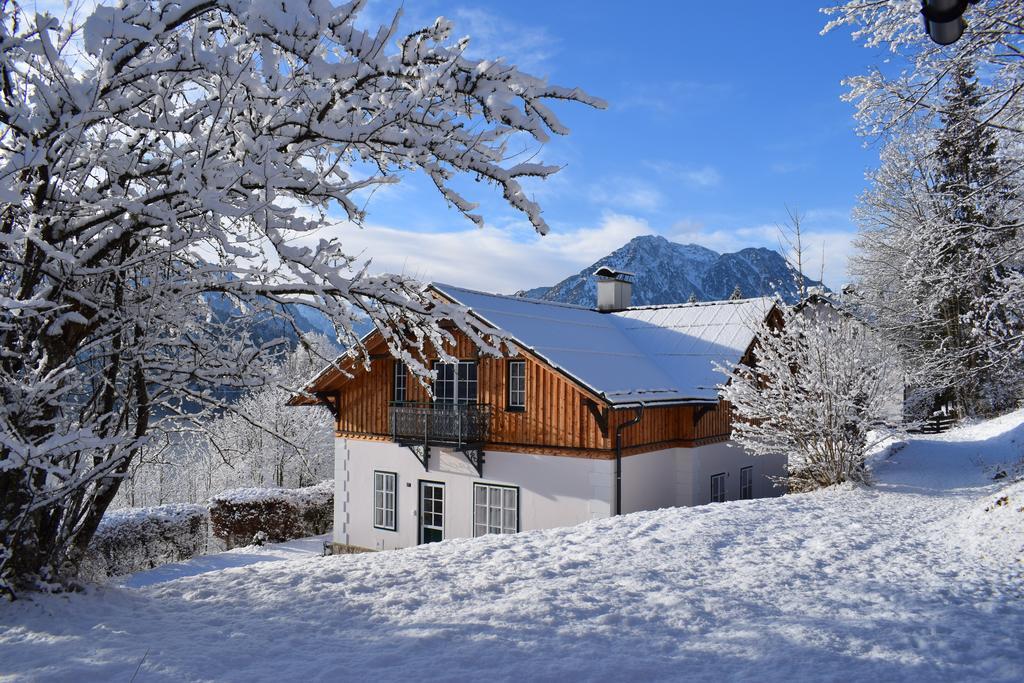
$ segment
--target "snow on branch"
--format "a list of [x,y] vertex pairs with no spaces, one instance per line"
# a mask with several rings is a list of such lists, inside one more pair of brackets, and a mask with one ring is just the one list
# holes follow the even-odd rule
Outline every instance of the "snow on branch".
[[295,330],[294,307],[312,306],[334,323],[338,341],[363,354],[356,323],[367,320],[380,330],[392,353],[405,354],[413,372],[427,374],[426,349],[442,347],[451,335],[439,325],[445,320],[494,353],[502,342],[458,307],[437,300],[417,281],[396,275],[371,275],[338,239],[320,235],[336,207],[357,224],[364,220],[358,193],[395,180],[399,171],[425,173],[454,208],[479,224],[474,203],[454,189],[450,181],[465,174],[492,185],[542,233],[548,231],[539,206],[523,192],[519,178],[550,176],[557,166],[516,163],[505,155],[508,139],[523,132],[539,143],[568,131],[548,103],[563,100],[603,108],[604,103],[580,90],[551,84],[502,61],[469,59],[445,18],[401,38],[396,20],[370,32],[354,25],[364,1],[334,4],[326,0],[128,0],[97,8],[83,22],[27,12],[12,0],[0,0],[0,300],[0,485],[5,507],[0,523],[0,590],[29,575],[48,582],[78,560],[134,456],[152,435],[174,430],[204,407],[226,405],[245,390],[264,385],[283,338],[254,334],[253,321],[277,320]]

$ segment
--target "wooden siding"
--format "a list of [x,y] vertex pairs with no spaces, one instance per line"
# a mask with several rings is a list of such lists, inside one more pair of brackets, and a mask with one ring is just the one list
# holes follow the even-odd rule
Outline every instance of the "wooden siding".
[[[634,409],[609,410],[607,404],[588,390],[527,352],[514,358],[526,360],[526,410],[508,410],[507,375],[509,358],[482,357],[471,341],[457,333],[457,345],[449,352],[460,360],[478,360],[478,403],[492,405],[491,438],[484,448],[491,450],[601,458],[614,458],[615,427],[634,418]],[[319,380],[313,391],[339,395],[337,435],[341,437],[385,441],[390,440],[388,408],[393,396],[393,361],[382,342],[368,345],[372,358],[369,373],[359,366],[352,369],[354,377],[346,378],[335,373]],[[647,407],[640,423],[623,430],[623,453],[629,455],[672,447],[688,447],[727,439],[729,432],[729,406],[683,406]],[[430,400],[425,388],[410,374],[407,380],[407,402],[422,402]]]

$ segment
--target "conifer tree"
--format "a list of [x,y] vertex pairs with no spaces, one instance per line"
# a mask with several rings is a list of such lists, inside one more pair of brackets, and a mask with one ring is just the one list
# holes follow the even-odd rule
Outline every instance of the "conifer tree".
[[993,129],[981,125],[981,100],[973,68],[962,62],[956,65],[951,83],[945,93],[941,127],[937,136],[937,195],[940,215],[945,219],[946,229],[937,234],[932,267],[940,275],[943,285],[938,304],[938,313],[943,326],[939,349],[955,357],[954,387],[958,403],[969,412],[990,412],[993,397],[1000,402],[1013,387],[1004,386],[1004,379],[1015,380],[1003,374],[987,355],[984,331],[978,325],[993,315],[1007,323],[1012,317],[1006,310],[986,311],[987,303],[1008,275],[1007,262],[1016,230],[1011,226],[1004,226],[1002,211],[1014,194],[998,159],[998,143]]
[[968,65],[953,66],[951,79],[940,100],[941,115],[932,120],[923,120],[888,144],[882,155],[882,167],[874,174],[872,187],[857,212],[862,229],[853,266],[865,295],[870,314],[902,350],[919,402],[913,416],[920,417],[936,404],[954,400],[961,411],[970,414],[994,413],[1011,405],[1021,388],[1020,356],[1022,321],[1019,283],[1021,243],[1015,227],[1020,218],[1020,169],[1004,160],[996,131],[979,123],[983,118],[975,75]]

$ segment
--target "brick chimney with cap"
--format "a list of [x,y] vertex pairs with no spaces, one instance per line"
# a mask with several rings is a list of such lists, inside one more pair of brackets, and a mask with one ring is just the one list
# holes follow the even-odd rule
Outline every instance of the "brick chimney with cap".
[[597,310],[601,312],[612,312],[619,311],[629,308],[631,304],[631,293],[634,274],[622,271],[618,271],[606,266],[602,266],[594,272],[597,282]]

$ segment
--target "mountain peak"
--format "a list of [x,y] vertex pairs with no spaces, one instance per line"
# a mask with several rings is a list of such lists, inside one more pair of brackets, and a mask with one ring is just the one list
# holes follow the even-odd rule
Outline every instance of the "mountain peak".
[[647,234],[634,237],[628,242],[626,246],[631,245],[654,245],[661,246],[671,244],[666,238],[660,235],[652,234]]
[[[778,252],[764,247],[750,247],[731,253],[719,253],[696,244],[679,244],[659,235],[640,235],[576,274],[551,287],[530,290],[530,295],[547,300],[590,306],[596,305],[596,281],[592,273],[602,265],[636,274],[633,290],[633,305],[681,303],[693,297],[701,301],[725,300],[737,286],[749,297],[779,295],[790,302],[797,298],[796,275]],[[821,284],[807,279],[808,286]]]

